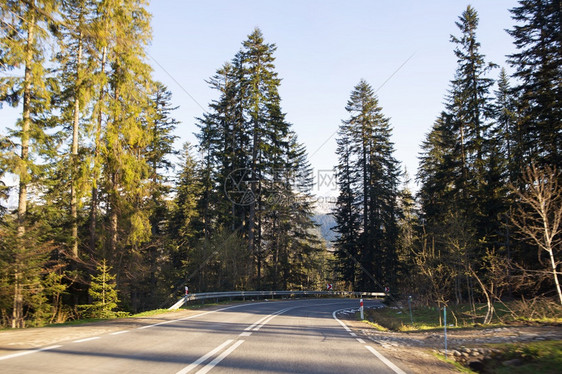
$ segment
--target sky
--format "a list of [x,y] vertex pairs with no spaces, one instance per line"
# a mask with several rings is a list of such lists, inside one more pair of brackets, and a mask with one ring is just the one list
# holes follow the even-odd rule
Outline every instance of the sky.
[[[395,157],[409,173],[414,191],[420,145],[443,107],[443,101],[457,65],[449,35],[460,35],[455,23],[469,3],[478,11],[480,21],[477,36],[487,60],[508,68],[505,55],[515,52],[512,40],[505,30],[514,26],[508,10],[517,5],[517,0],[477,0],[469,2],[456,0],[422,1],[354,0],[341,1],[321,0],[152,0],[148,10],[152,13],[153,40],[148,49],[148,62],[152,65],[154,78],[164,83],[173,94],[173,105],[180,107],[173,115],[181,122],[175,133],[179,136],[177,148],[185,141],[195,143],[196,121],[208,108],[208,104],[218,97],[206,82],[224,63],[231,60],[249,34],[257,27],[261,29],[266,43],[273,43],[277,46],[275,66],[282,81],[279,90],[286,118],[307,148],[317,183],[314,192],[319,198],[319,206],[336,194],[329,172],[337,162],[336,149],[336,132],[341,121],[348,118],[345,107],[354,86],[363,78],[375,89],[384,114],[390,118],[396,152]],[[5,134],[5,127],[12,127],[17,114],[5,107],[0,112],[0,134]],[[495,77],[500,73],[497,68],[490,76]]]
[[[306,144],[317,183],[314,193],[321,198],[335,195],[327,175],[337,162],[335,134],[342,120],[348,118],[345,107],[354,86],[363,78],[375,89],[384,114],[391,119],[395,156],[408,171],[414,188],[420,145],[443,106],[444,97],[457,66],[450,35],[460,35],[455,23],[469,3],[478,11],[480,21],[477,36],[487,60],[509,69],[505,56],[514,52],[512,40],[505,30],[514,25],[508,10],[518,4],[516,0],[480,0],[471,2],[452,0],[428,1],[368,1],[290,0],[277,1],[159,0],[151,3],[153,39],[149,54],[156,78],[166,84],[173,93],[174,104],[180,106],[175,115],[182,123],[176,130],[182,141],[196,142],[193,133],[197,131],[194,118],[200,116],[216,96],[205,81],[241,48],[241,44],[256,26],[260,28],[266,42],[277,45],[275,66],[281,80],[280,93],[283,111],[302,142]],[[497,68],[490,76],[495,77],[500,73]]]

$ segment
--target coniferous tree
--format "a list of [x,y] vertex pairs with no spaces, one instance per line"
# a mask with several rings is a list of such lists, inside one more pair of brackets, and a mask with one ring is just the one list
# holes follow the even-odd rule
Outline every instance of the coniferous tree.
[[[510,124],[503,123],[493,126],[493,120],[499,110],[491,102],[490,89],[494,81],[487,77],[488,71],[496,65],[487,63],[480,51],[480,45],[476,38],[478,15],[469,5],[456,23],[461,36],[451,36],[451,40],[455,45],[458,67],[447,98],[446,109],[437,120],[423,145],[418,178],[422,183],[419,194],[422,206],[422,216],[425,221],[426,236],[433,246],[443,254],[443,266],[450,268],[454,278],[454,292],[457,302],[462,302],[466,296],[470,302],[474,303],[473,275],[477,277],[480,270],[475,264],[490,250],[494,251],[504,245],[504,221],[507,208],[506,197],[506,163],[503,150],[506,145],[505,130]],[[505,97],[503,105],[508,105],[509,98]]]
[[[143,1],[132,0],[116,6],[114,22],[121,27],[115,30],[115,43],[109,48],[108,60],[111,64],[109,75],[109,88],[107,98],[108,116],[102,139],[103,145],[101,154],[103,161],[103,188],[108,206],[108,217],[107,240],[104,251],[111,263],[115,263],[127,246],[137,244],[147,240],[150,236],[150,226],[147,213],[140,209],[141,203],[147,194],[144,181],[148,179],[150,170],[145,155],[152,138],[142,119],[146,114],[150,104],[150,94],[152,87],[149,67],[144,60],[145,56],[144,49],[150,38],[149,13],[142,7]],[[125,236],[119,235],[121,228],[125,228]],[[120,265],[119,272],[123,269]]]
[[113,269],[107,265],[107,261],[104,259],[97,267],[98,275],[92,275],[90,286],[88,292],[93,301],[91,305],[86,306],[90,316],[94,318],[110,318],[115,316],[114,308],[116,309],[119,302],[115,279],[117,277],[109,272]]
[[561,109],[562,85],[562,76],[561,72],[562,60],[562,10],[560,0],[527,0],[519,2],[519,6],[511,9],[512,18],[518,23],[508,32],[514,39],[518,52],[509,56],[509,61],[516,70],[514,74],[518,84],[514,87],[513,92],[517,93],[517,112],[519,124],[521,131],[521,139],[516,144],[516,153],[522,157],[522,163],[518,169],[519,174],[532,162],[542,165],[550,165],[560,169],[562,165],[562,157],[560,153],[562,146],[562,113]]
[[313,229],[311,218],[311,197],[297,188],[291,181],[296,179],[307,180],[303,176],[307,167],[305,152],[299,144],[281,108],[278,90],[280,82],[274,69],[274,45],[265,43],[260,30],[256,29],[248,38],[230,64],[225,64],[209,82],[211,87],[219,93],[219,98],[211,103],[209,112],[199,119],[200,131],[198,135],[202,165],[201,176],[202,196],[198,201],[199,220],[202,226],[204,240],[214,247],[212,236],[226,230],[234,233],[248,244],[248,249],[254,261],[253,283],[255,287],[290,285],[301,277],[295,270],[295,262],[309,258],[318,244],[308,231]]
[[[50,90],[48,86],[49,79],[45,68],[45,42],[49,37],[48,26],[52,21],[56,5],[55,1],[43,0],[32,4],[19,1],[8,1],[0,5],[1,19],[3,26],[0,50],[2,50],[2,70],[13,70],[18,69],[23,72],[23,76],[3,77],[0,86],[0,98],[12,105],[22,104],[22,114],[19,122],[20,130],[11,132],[18,149],[8,153],[10,170],[19,177],[17,219],[17,237],[22,240],[26,233],[28,202],[28,185],[40,175],[40,168],[33,160],[43,148],[48,137],[45,132],[46,126],[44,115],[50,105]],[[22,270],[25,266],[23,253],[27,251],[21,242],[21,252],[15,252],[13,272],[14,282],[12,327],[24,327]]]
[[[395,246],[398,235],[397,221],[398,217],[397,204],[399,171],[398,164],[393,155],[393,145],[390,140],[391,131],[388,119],[383,116],[382,111],[371,87],[363,79],[353,90],[346,108],[350,115],[350,119],[345,121],[340,129],[342,134],[347,139],[342,139],[339,143],[350,142],[350,163],[357,177],[357,187],[351,192],[359,205],[360,222],[358,260],[361,265],[360,284],[364,287],[382,287],[383,283],[390,285],[395,283],[397,259]],[[338,226],[342,227],[350,223],[338,222]],[[346,154],[340,160],[345,162]]]
[[[79,203],[90,188],[88,157],[85,141],[91,132],[91,118],[93,87],[91,77],[94,73],[94,39],[91,28],[94,9],[92,1],[88,0],[70,0],[62,2],[61,11],[62,21],[57,29],[57,38],[59,50],[55,57],[58,64],[57,72],[60,92],[54,99],[61,113],[59,121],[69,140],[66,143],[69,149],[65,149],[54,167],[58,177],[53,179],[58,181],[57,185],[53,186],[52,193],[59,194],[69,190],[69,198],[59,198],[70,207],[70,253],[77,258],[79,254],[79,240],[78,233],[80,220],[79,215]],[[70,164],[70,175],[67,171]]]

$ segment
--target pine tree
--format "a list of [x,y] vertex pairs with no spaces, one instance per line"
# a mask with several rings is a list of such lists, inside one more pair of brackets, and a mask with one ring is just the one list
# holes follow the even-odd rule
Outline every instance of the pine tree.
[[172,112],[178,107],[172,107],[171,104],[172,93],[161,83],[157,82],[155,86],[155,91],[151,99],[151,106],[147,120],[146,127],[146,131],[150,133],[150,142],[146,148],[146,160],[150,168],[149,177],[151,184],[150,188],[152,213],[151,217],[152,235],[159,234],[159,220],[165,216],[165,199],[170,192],[171,188],[169,184],[170,178],[168,174],[173,168],[173,164],[169,157],[178,153],[173,148],[173,143],[178,137],[172,134],[179,122],[172,116]]
[[[57,38],[59,50],[56,56],[56,60],[59,66],[57,70],[60,93],[56,97],[56,101],[61,113],[59,121],[70,140],[68,148],[59,160],[55,167],[62,170],[58,171],[57,178],[52,178],[59,182],[53,189],[55,193],[59,193],[70,190],[70,223],[71,229],[70,238],[72,255],[77,258],[79,254],[79,240],[78,236],[79,222],[79,203],[90,188],[88,156],[84,148],[84,137],[91,133],[91,116],[93,92],[93,83],[91,78],[94,74],[95,62],[92,28],[94,9],[92,1],[88,0],[70,0],[62,3],[61,11],[62,19],[57,30]],[[69,164],[71,172],[69,176],[67,171]]]
[[452,82],[452,88],[449,110],[454,117],[454,123],[457,127],[460,135],[460,142],[465,178],[464,183],[468,183],[468,179],[478,179],[483,172],[485,160],[484,145],[491,123],[485,119],[494,117],[489,94],[489,90],[493,83],[492,79],[486,77],[487,72],[496,65],[485,62],[484,57],[480,52],[480,44],[475,37],[479,21],[477,12],[469,5],[456,23],[461,33],[460,37],[451,35],[451,40],[456,46],[455,50],[458,66],[455,78]]
[[343,281],[350,285],[352,289],[356,289],[358,273],[357,260],[359,252],[360,211],[357,201],[356,192],[358,175],[353,165],[353,155],[351,151],[351,139],[344,124],[339,129],[337,142],[338,146],[336,151],[339,160],[336,173],[339,192],[333,214],[336,221],[336,225],[334,230],[338,235],[334,245],[336,258],[336,270]]
[[[246,242],[254,263],[253,283],[255,287],[288,285],[302,277],[295,270],[295,263],[309,257],[317,244],[307,231],[312,228],[310,205],[311,198],[297,189],[290,181],[303,173],[307,167],[305,152],[299,144],[281,109],[281,101],[278,91],[280,80],[275,72],[274,59],[275,45],[265,43],[261,31],[255,29],[229,64],[224,64],[209,81],[210,86],[219,93],[219,98],[211,103],[209,112],[197,121],[200,131],[198,135],[202,166],[201,175],[202,198],[198,200],[198,214],[202,229],[204,241],[212,248],[214,241],[213,236],[228,231],[237,235]],[[202,248],[201,252],[209,252],[208,248]],[[220,260],[214,264],[220,269]]]
[[262,278],[262,271],[264,260],[264,248],[262,248],[262,229],[264,209],[264,197],[267,193],[265,181],[268,177],[268,161],[274,157],[274,153],[283,152],[272,147],[271,141],[273,136],[283,136],[288,124],[281,118],[282,114],[279,108],[280,100],[278,89],[280,82],[274,69],[274,59],[273,54],[277,47],[272,44],[265,44],[262,33],[259,29],[255,29],[243,43],[243,48],[240,52],[240,58],[244,76],[241,85],[243,106],[248,117],[248,128],[252,135],[250,150],[249,176],[251,180],[250,184],[251,192],[256,198],[255,202],[249,205],[248,230],[248,236],[250,251],[255,254],[257,272],[256,277],[256,284],[260,289]]
[[[187,142],[183,147],[183,151],[180,155],[181,159],[180,169],[175,186],[175,196],[168,227],[168,232],[174,242],[174,250],[172,256],[172,260],[173,268],[178,269],[183,268],[188,260],[188,253],[195,247],[201,236],[202,230],[200,223],[198,204],[203,197],[200,176],[196,161],[191,154],[192,148]],[[183,278],[182,274],[177,276]]]
[[[344,121],[340,130],[344,138],[339,143],[350,142],[351,168],[357,176],[357,186],[352,191],[353,199],[357,199],[361,220],[358,243],[359,247],[358,254],[363,271],[359,280],[363,287],[382,287],[383,282],[391,286],[395,281],[397,259],[395,246],[398,235],[397,221],[398,217],[397,205],[398,185],[398,163],[393,156],[393,145],[390,140],[391,132],[389,121],[383,114],[371,86],[362,80],[354,89],[346,107],[351,119]],[[344,153],[342,161],[346,162],[345,149],[341,149]],[[338,222],[339,227],[351,224]],[[347,200],[352,197],[346,197],[342,200]]]
[[[40,174],[37,165],[33,163],[34,154],[30,154],[30,148],[41,149],[48,138],[45,133],[46,124],[41,118],[50,105],[47,74],[44,67],[44,61],[46,56],[45,45],[49,38],[48,25],[53,22],[56,2],[50,0],[42,0],[31,4],[19,1],[8,1],[0,5],[2,28],[1,46],[2,54],[2,70],[20,69],[23,73],[23,77],[3,77],[0,86],[0,97],[12,105],[22,104],[22,117],[19,123],[21,129],[12,133],[13,138],[19,138],[19,156],[14,156],[10,162],[12,166],[10,171],[19,177],[17,223],[18,238],[23,239],[26,233],[28,194],[28,184]],[[20,253],[14,255],[14,295],[12,327],[24,327],[23,310],[22,269],[26,266]],[[22,246],[22,253],[27,250]]]
[[[109,75],[110,89],[107,94],[108,119],[102,137],[103,144],[101,155],[103,162],[103,186],[108,205],[109,219],[106,248],[106,254],[112,263],[126,245],[133,245],[147,240],[151,236],[147,212],[137,208],[142,206],[141,202],[147,195],[144,181],[148,179],[149,169],[146,158],[147,147],[152,141],[151,135],[141,119],[146,116],[150,103],[150,95],[152,87],[150,68],[146,63],[144,50],[150,38],[149,14],[143,7],[143,1],[131,0],[118,5],[114,10],[115,24],[120,27],[113,29],[115,42],[108,49],[108,60],[111,64]],[[119,234],[120,220],[127,223],[128,232],[121,238]]]
[[117,277],[109,272],[113,269],[107,265],[107,261],[104,259],[97,267],[98,275],[92,275],[90,286],[88,292],[93,301],[92,304],[86,306],[89,311],[90,317],[97,318],[108,318],[115,317],[116,313],[114,311],[117,307],[119,302],[115,279]]
[[498,140],[501,151],[504,155],[508,170],[508,175],[510,183],[515,183],[518,175],[522,167],[522,156],[520,153],[520,147],[516,146],[521,143],[521,138],[523,135],[518,124],[516,112],[516,101],[513,95],[506,70],[502,68],[497,84],[496,97],[496,119],[497,123],[494,130],[493,137]]
[[541,165],[550,165],[560,169],[562,165],[562,157],[560,153],[562,146],[562,113],[561,109],[562,85],[562,75],[560,69],[562,65],[562,6],[560,0],[525,0],[519,2],[519,6],[511,9],[512,17],[517,23],[509,32],[514,39],[514,43],[519,51],[508,57],[509,61],[516,70],[514,75],[518,83],[513,90],[517,94],[517,110],[521,128],[522,138],[517,144],[517,153],[523,157],[523,163],[519,166],[526,167],[533,161]]
[[450,36],[455,46],[458,67],[447,96],[446,109],[437,120],[422,146],[423,152],[420,158],[420,167],[417,178],[422,184],[419,194],[426,231],[425,236],[431,244],[423,243],[424,250],[431,246],[432,250],[442,254],[440,266],[449,269],[454,280],[454,294],[457,302],[462,302],[465,296],[472,304],[474,300],[473,282],[474,262],[486,254],[486,250],[503,244],[502,220],[501,215],[505,213],[505,163],[502,156],[502,140],[495,136],[497,129],[492,126],[496,112],[489,93],[493,80],[486,76],[495,65],[486,62],[480,51],[480,44],[477,40],[478,13],[469,5],[456,23],[460,36]]

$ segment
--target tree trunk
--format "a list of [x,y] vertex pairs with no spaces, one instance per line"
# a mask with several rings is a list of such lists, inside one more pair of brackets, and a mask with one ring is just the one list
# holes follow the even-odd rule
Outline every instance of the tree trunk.
[[[27,40],[25,62],[24,85],[23,108],[23,117],[21,137],[21,161],[22,165],[19,183],[18,204],[18,224],[17,228],[18,246],[23,246],[22,240],[25,235],[26,230],[25,226],[27,206],[27,184],[29,181],[28,166],[29,154],[29,142],[31,119],[31,80],[33,57],[33,49],[35,26],[35,17],[33,12],[28,19],[29,25]],[[20,257],[21,249],[17,247],[16,252],[14,275],[14,292],[13,309],[12,328],[20,328],[24,327],[23,314],[23,305],[22,274],[22,266]]]
[[78,91],[81,86],[81,74],[80,69],[82,57],[82,33],[80,32],[79,37],[77,57],[76,86],[74,101],[74,110],[72,144],[72,154],[71,158],[72,166],[71,197],[71,208],[72,230],[72,253],[74,257],[78,257],[78,220],[77,197],[76,186],[78,159],[78,149],[80,102]]
[[551,266],[554,279],[559,300],[560,304],[562,305],[562,294],[560,284],[558,279],[557,268],[553,252],[551,249],[550,251],[548,251],[550,256]]
[[[97,220],[98,192],[97,182],[99,178],[99,161],[101,141],[103,107],[104,96],[105,96],[104,86],[102,84],[100,91],[98,109],[98,115],[96,132],[94,162],[92,194],[90,217],[90,250],[93,255],[96,249],[97,236],[96,232]],[[107,55],[107,47],[103,47],[102,51],[101,68],[101,74],[104,74]]]

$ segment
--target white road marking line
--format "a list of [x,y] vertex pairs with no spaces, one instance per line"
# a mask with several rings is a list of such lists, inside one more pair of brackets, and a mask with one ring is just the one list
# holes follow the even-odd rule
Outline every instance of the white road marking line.
[[350,332],[350,335],[354,337],[358,336],[355,334],[356,333]]
[[117,335],[126,333],[130,332],[127,330],[123,330],[125,331],[121,331],[110,333],[110,335]]
[[266,316],[262,318],[253,324],[249,326],[244,329],[246,331],[251,330],[260,323],[269,317],[271,315],[267,315],[269,316]]
[[292,309],[294,309],[294,307],[290,307],[292,308],[287,308],[283,309],[271,314],[264,317],[259,320],[251,325],[245,328],[244,331],[257,331],[266,324],[272,319],[276,316],[284,313]]
[[[372,347],[368,345],[363,346],[372,353],[392,370],[397,374],[407,374],[399,368],[379,352]],[[333,311],[332,315],[335,320],[347,331],[353,334],[351,330],[346,324],[336,317],[337,313],[346,310],[344,309]],[[360,340],[360,337],[355,339]],[[359,343],[365,343],[364,341]]]
[[0,360],[4,360],[18,357],[38,352],[54,349],[62,347],[62,345],[54,345],[48,347],[37,349],[24,351],[17,353],[5,356],[0,357]]
[[366,343],[363,339],[359,338],[356,338],[357,341],[362,344],[366,344]]
[[253,329],[253,331],[258,331],[266,324],[270,321],[277,316],[286,312],[291,309],[295,309],[293,308],[286,308],[270,315],[266,319]]
[[378,358],[397,374],[406,374],[404,371],[399,368],[371,346],[365,345],[365,348],[375,355]]
[[252,332],[244,332],[242,333],[238,336],[243,336],[248,337],[246,336],[251,336]]
[[99,337],[92,337],[88,338],[82,339],[74,341],[72,342],[74,343],[80,343],[94,340],[99,339],[101,338]]
[[191,364],[176,373],[177,374],[185,374],[196,368],[198,366],[223,349],[227,346],[231,344],[233,341],[232,339],[229,339],[214,349],[198,359]]
[[242,304],[223,308],[194,315],[174,320],[165,321],[150,325],[139,327],[136,329],[144,329],[153,327],[166,324],[172,323],[185,320],[191,319],[202,316],[227,310],[235,308],[238,308],[250,305],[254,305],[263,304],[267,302],[259,302],[261,303],[246,304]]
[[336,313],[337,313],[346,309],[339,309],[341,310],[337,310],[332,313],[333,318],[348,332],[351,332],[351,329],[339,319],[336,317]]
[[208,364],[203,368],[199,370],[196,374],[203,374],[207,373],[219,363],[236,349],[243,343],[244,343],[244,340],[238,340],[238,341],[216,358]]

